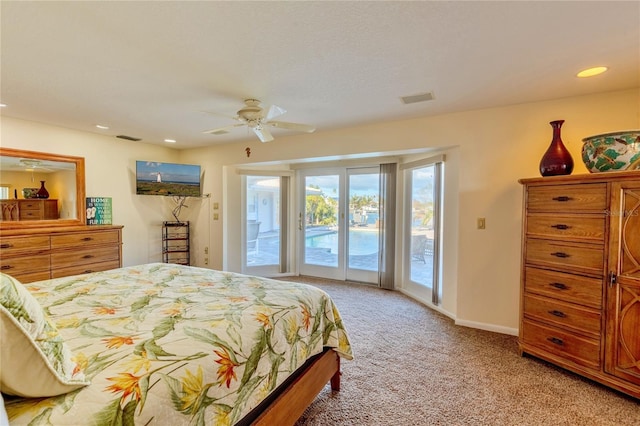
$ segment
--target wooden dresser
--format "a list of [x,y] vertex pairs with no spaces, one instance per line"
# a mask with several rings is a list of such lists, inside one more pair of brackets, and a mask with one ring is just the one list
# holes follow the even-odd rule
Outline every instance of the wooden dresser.
[[640,171],[525,179],[519,180],[524,186],[524,203],[520,327],[519,351],[541,358],[640,399]]
[[58,202],[54,199],[18,199],[16,200],[0,200],[0,206],[2,213],[0,220],[12,221],[23,220],[47,220],[58,219]]
[[85,273],[94,272],[117,268],[122,266],[122,238],[121,234],[122,226],[71,226],[0,231],[0,271],[13,276],[24,283]]

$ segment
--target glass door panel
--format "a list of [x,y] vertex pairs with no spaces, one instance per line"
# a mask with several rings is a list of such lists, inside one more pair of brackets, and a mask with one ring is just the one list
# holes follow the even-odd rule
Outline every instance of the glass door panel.
[[349,205],[347,243],[348,253],[346,279],[350,280],[376,283],[378,279],[379,243],[379,167],[363,169],[351,169],[347,171],[348,179],[348,207]]
[[245,176],[245,224],[244,243],[245,271],[261,275],[277,273],[280,265],[280,246],[281,242],[280,211],[280,178],[272,176]]
[[341,182],[340,173],[339,174],[309,175],[303,176],[303,197],[304,203],[302,216],[300,220],[303,234],[302,241],[302,261],[300,267],[300,274],[339,279],[344,279],[343,267],[344,263],[342,258],[343,234],[340,224],[340,210]]
[[431,301],[435,304],[439,304],[439,295],[438,270],[439,260],[438,256],[440,219],[440,186],[441,166],[440,162],[406,170],[405,175],[406,193],[405,220],[407,224],[405,238],[405,259],[404,276],[408,278],[408,286],[416,294],[421,293],[424,298]]

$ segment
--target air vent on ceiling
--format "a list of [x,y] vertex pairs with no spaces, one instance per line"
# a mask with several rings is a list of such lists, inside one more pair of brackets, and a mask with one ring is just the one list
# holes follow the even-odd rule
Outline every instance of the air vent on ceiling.
[[138,138],[125,135],[118,135],[115,137],[119,138],[132,141],[139,141],[143,139],[139,138]]
[[401,97],[401,99],[404,104],[409,104],[427,101],[433,100],[435,98],[434,97],[432,92],[428,92],[426,93],[420,94]]

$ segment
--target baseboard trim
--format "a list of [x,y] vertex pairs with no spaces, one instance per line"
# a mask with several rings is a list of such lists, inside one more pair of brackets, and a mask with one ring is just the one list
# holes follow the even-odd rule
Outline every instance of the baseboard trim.
[[456,321],[455,315],[439,306],[435,305],[431,302],[403,288],[399,289],[399,291],[404,294],[426,306],[431,309],[440,313],[446,316],[455,321]]
[[450,318],[454,321],[455,325],[478,329],[503,334],[517,336],[519,335],[519,330],[517,329],[491,324],[457,319],[455,315],[430,302],[405,289],[399,289],[400,292],[406,295],[428,307]]
[[483,323],[465,320],[460,320],[456,319],[455,324],[457,325],[494,332],[502,334],[517,336],[519,335],[519,331],[520,330],[508,327],[500,326],[493,324]]

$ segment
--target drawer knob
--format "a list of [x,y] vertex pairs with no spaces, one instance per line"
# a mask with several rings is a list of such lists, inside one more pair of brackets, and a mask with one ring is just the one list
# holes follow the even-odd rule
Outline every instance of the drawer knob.
[[570,257],[570,255],[566,253],[562,252],[553,252],[555,253],[551,253],[551,255],[560,258],[566,258]]
[[91,237],[85,237],[80,241],[84,241],[86,242],[91,241],[94,239]]
[[8,243],[4,243],[0,245],[0,248],[5,249],[13,247],[13,245]]
[[566,316],[566,314],[561,311],[555,310],[551,310],[553,311],[548,311],[548,313],[554,316],[561,318],[565,318]]
[[570,226],[565,224],[557,224],[555,225],[551,225],[552,228],[555,228],[559,230],[566,230],[570,228]]
[[571,197],[565,196],[559,196],[557,197],[553,197],[552,200],[560,202],[566,202],[571,200]]
[[550,337],[546,339],[554,344],[555,344],[559,346],[563,346],[564,344],[563,340],[559,338],[555,337]]
[[565,284],[557,282],[553,282],[555,283],[550,283],[549,285],[555,288],[561,290],[565,290],[569,288],[565,285]]
[[8,270],[13,268],[13,266],[9,265],[2,265],[0,268],[2,270]]
[[84,254],[83,259],[89,259],[94,257],[93,255],[89,254],[85,255]]

